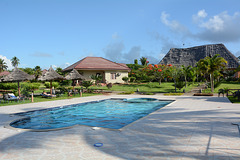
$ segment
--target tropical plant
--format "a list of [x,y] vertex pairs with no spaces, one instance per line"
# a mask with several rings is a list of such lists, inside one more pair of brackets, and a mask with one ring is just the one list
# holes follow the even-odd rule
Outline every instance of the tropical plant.
[[55,71],[60,75],[64,75],[63,71],[62,73],[62,68],[61,67],[57,67]]
[[3,61],[5,60],[0,58],[0,72],[5,71],[3,70],[7,70],[8,67],[5,61]]
[[101,82],[102,82],[103,76],[98,74],[96,75],[91,75],[91,79],[93,79],[94,80],[96,85]]
[[27,73],[31,75],[34,73],[33,69],[28,67],[27,68],[23,68],[22,70]]
[[185,89],[187,86],[187,77],[189,77],[191,70],[192,67],[190,66],[185,67],[184,65],[180,66],[182,67],[182,72],[184,76],[185,84]]
[[168,68],[168,73],[170,76],[170,78],[171,76],[174,82],[175,90],[176,93],[177,84],[177,80],[178,82],[182,71],[180,70],[182,69],[175,67],[177,66],[171,66],[169,67]]
[[224,69],[227,63],[227,62],[223,57],[219,57],[219,54],[217,54],[212,57],[204,57],[206,58],[199,61],[201,64],[205,64],[201,67],[206,68],[206,71],[209,73],[210,77],[211,88],[211,92],[214,92],[214,72],[220,71],[220,70]]
[[[180,91],[185,85],[186,84],[182,81],[177,81],[176,84],[176,89],[177,87]],[[175,87],[175,84],[174,85]]]
[[15,67],[16,67],[20,64],[20,60],[15,56],[11,59],[12,66]]
[[122,80],[126,83],[128,83],[129,79],[129,77],[123,77]]
[[141,57],[140,59],[142,66],[146,66],[148,62],[146,57]]
[[84,86],[87,90],[92,84],[93,86],[93,82],[91,81],[84,81],[82,82],[82,86]]
[[136,65],[138,64],[138,60],[136,58],[134,61],[135,66]]
[[[57,82],[52,82],[52,87],[57,88],[59,87],[59,83]],[[50,82],[45,82],[44,84],[46,88],[50,88]]]
[[197,78],[198,80],[198,73],[199,73],[197,69],[197,67],[192,67],[190,71],[189,72],[189,76],[192,80],[193,85],[196,80]]
[[159,84],[160,86],[161,84],[161,82],[166,76],[167,65],[162,64],[164,65],[156,65],[155,63],[154,68],[154,74],[156,79],[158,80]]
[[36,66],[33,70],[35,77],[36,81],[42,74],[42,70],[40,66]]

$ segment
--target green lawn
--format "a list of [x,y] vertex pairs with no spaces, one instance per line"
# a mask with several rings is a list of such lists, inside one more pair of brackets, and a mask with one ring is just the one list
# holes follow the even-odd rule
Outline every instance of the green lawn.
[[[240,89],[240,83],[238,82],[223,82],[220,86],[214,89],[214,93],[218,93],[218,90],[221,89]],[[228,95],[228,99],[233,103],[240,103],[240,101],[238,101],[237,97],[229,96]]]
[[[34,102],[41,102],[48,101],[59,100],[66,99],[79,98],[80,96],[79,94],[74,96],[68,96],[67,93],[59,97],[48,98],[44,98],[41,96],[34,96]],[[31,103],[31,98],[30,100],[26,99],[27,100],[17,102],[13,101],[9,102],[1,102],[0,105],[1,106],[13,105],[22,104]],[[99,95],[101,94],[95,93],[83,93],[83,97],[98,95]]]
[[[174,85],[173,87],[174,83],[172,82],[163,82],[160,86],[158,82],[151,82],[149,83],[139,84],[135,83],[123,84],[114,84],[113,87],[108,91],[137,91],[138,88],[139,90],[139,92],[147,92],[162,93],[166,93],[175,92]],[[179,91],[177,88],[177,92],[184,92],[183,91],[183,89],[187,92],[191,90],[193,88],[197,86],[197,84],[196,82],[193,86],[192,83],[188,83],[190,84],[186,89],[184,88]],[[100,89],[107,90],[109,89],[105,86],[92,86],[91,89]]]
[[222,82],[224,83],[220,83],[222,84],[218,87],[214,89],[214,93],[218,93],[218,90],[221,89],[227,88],[228,89],[240,89],[240,83],[238,82]]

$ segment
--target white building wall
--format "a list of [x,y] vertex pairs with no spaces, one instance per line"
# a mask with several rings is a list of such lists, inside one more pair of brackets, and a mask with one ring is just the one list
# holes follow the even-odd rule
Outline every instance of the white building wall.
[[[105,71],[105,75],[106,83],[123,83],[125,82],[121,79],[124,77],[128,77],[128,72],[126,71]],[[120,75],[115,77],[117,78],[116,79],[112,79],[111,74],[111,73],[115,73],[116,74],[120,73]]]
[[[128,77],[128,71],[92,71],[81,70],[77,71],[86,79],[84,80],[92,80],[91,77],[92,75],[96,75],[97,73],[101,73],[103,76],[103,82],[106,83],[104,82],[109,83],[126,83],[121,79],[124,77]],[[116,75],[120,73],[120,75],[115,77],[117,78],[116,79],[112,79],[111,74],[111,73],[115,73]]]

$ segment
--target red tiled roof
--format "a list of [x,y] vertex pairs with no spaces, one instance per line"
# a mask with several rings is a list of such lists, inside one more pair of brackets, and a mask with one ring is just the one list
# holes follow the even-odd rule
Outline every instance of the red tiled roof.
[[68,71],[73,69],[80,70],[130,70],[125,64],[121,64],[113,62],[109,60],[105,59],[101,57],[87,57],[79,61],[64,69],[63,71]]
[[0,77],[5,76],[10,74],[10,72],[6,71],[4,71],[0,73]]

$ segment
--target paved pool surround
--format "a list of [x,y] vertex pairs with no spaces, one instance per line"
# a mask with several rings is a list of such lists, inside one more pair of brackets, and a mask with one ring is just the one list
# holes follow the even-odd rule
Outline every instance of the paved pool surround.
[[[128,95],[112,95],[108,96],[100,95],[102,96],[84,97],[64,100],[17,105],[0,107],[0,159],[13,160],[28,159],[53,160],[74,160],[79,159],[84,160],[95,160],[102,159],[106,160],[121,159],[131,159],[136,160],[147,159],[151,160],[168,159],[240,159],[240,137],[237,125],[233,125],[230,123],[240,123],[240,104],[231,104],[228,99],[223,97],[208,97],[168,96],[155,95],[151,96]],[[127,126],[122,131],[95,128],[84,126],[75,126],[68,129],[45,132],[31,132],[26,130],[5,128],[6,124],[19,117],[11,115],[16,113],[42,109],[84,102],[114,98],[156,98],[166,100],[177,100],[167,106]],[[94,143],[103,143],[103,147],[94,147]]]

